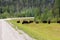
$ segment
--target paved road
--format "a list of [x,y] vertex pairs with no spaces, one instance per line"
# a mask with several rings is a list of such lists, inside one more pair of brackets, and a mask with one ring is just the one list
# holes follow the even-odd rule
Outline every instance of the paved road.
[[12,28],[10,24],[9,24],[4,20],[0,20],[0,40],[34,40],[32,38],[22,31],[21,30],[21,34],[20,34],[13,28]]
[[0,21],[0,40],[2,40],[2,21]]

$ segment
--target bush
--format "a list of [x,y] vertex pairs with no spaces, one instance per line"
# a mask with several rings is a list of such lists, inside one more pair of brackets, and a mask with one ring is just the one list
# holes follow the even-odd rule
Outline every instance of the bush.
[[51,21],[51,23],[57,23],[57,18],[52,18]]
[[1,13],[1,18],[7,18],[11,16],[6,12],[2,14]]

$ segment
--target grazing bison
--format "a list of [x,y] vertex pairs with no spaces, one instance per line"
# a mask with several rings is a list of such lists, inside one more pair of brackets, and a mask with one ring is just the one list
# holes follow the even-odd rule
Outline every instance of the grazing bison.
[[47,23],[47,21],[42,21],[43,23]]
[[36,24],[40,23],[38,22],[40,21],[35,21]]
[[60,23],[60,21],[57,21],[57,23]]
[[48,21],[48,24],[50,24],[50,21]]
[[28,24],[29,22],[25,20],[21,23],[24,24]]
[[20,20],[18,20],[17,23],[20,23]]
[[29,23],[33,23],[33,21],[29,21]]

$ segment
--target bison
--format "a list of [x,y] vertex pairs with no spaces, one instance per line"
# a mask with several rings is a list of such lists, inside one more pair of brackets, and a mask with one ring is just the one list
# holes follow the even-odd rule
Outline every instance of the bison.
[[29,21],[29,23],[33,23],[33,21]]
[[60,21],[57,21],[57,23],[60,23]]
[[20,20],[18,20],[17,23],[20,23]]
[[49,25],[51,21],[48,21],[48,23]]
[[21,23],[24,24],[28,24],[29,22],[25,20]]
[[42,21],[43,23],[47,23],[47,21]]
[[40,21],[35,21],[36,24],[40,23],[38,22]]

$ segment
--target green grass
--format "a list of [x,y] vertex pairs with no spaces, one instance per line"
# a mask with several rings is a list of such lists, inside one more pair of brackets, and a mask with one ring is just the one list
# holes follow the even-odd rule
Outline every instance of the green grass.
[[40,23],[38,24],[33,23],[31,24],[23,24],[15,22],[18,20],[10,20],[11,23],[15,25],[14,27],[18,26],[17,27],[21,30],[22,30],[28,34],[30,36],[38,40],[60,40],[60,24],[55,23],[47,24]]

